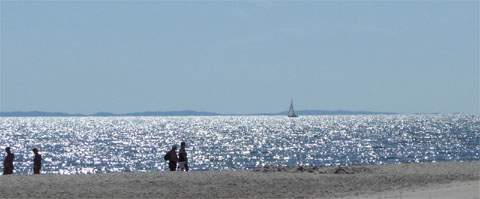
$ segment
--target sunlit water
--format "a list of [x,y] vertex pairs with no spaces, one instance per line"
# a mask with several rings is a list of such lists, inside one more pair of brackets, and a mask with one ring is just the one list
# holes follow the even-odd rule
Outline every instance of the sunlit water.
[[[460,115],[386,115],[352,116],[304,116],[297,118],[289,118],[282,116],[239,116],[199,117],[72,117],[0,118],[0,148],[10,146],[15,154],[15,174],[31,174],[33,156],[30,150],[34,147],[40,148],[43,158],[43,173],[58,173],[62,174],[165,170],[167,166],[162,157],[172,144],[178,144],[182,141],[187,141],[190,167],[194,170],[230,170],[249,169],[266,165],[317,165],[376,164],[407,162],[423,162],[453,160],[480,160],[480,115]],[[1,152],[2,161],[5,154]]]

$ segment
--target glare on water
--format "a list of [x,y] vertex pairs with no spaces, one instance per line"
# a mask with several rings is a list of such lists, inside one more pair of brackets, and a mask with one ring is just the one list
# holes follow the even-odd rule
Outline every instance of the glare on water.
[[43,173],[56,173],[65,174],[109,172],[166,170],[167,166],[162,156],[174,144],[178,144],[182,141],[187,142],[187,151],[189,155],[189,165],[194,170],[228,170],[249,169],[266,165],[320,165],[375,164],[406,162],[423,162],[453,160],[480,160],[480,117],[476,115],[456,115],[381,115],[347,116],[304,116],[297,118],[289,118],[281,116],[227,116],[205,117],[64,117],[0,118],[0,144],[2,148],[10,146],[15,154],[15,174],[31,174],[32,158],[31,148],[35,147],[40,148],[43,158]]

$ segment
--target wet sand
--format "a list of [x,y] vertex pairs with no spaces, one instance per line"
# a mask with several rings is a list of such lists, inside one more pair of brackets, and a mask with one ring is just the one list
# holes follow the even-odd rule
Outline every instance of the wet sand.
[[120,173],[85,175],[0,176],[0,198],[126,198],[294,198],[298,197],[307,198],[465,198],[479,198],[480,168],[480,161],[472,162],[450,162],[415,164],[407,164],[376,166],[359,166],[340,169],[336,167],[304,167],[286,168],[272,167],[257,169],[257,171],[212,171],[174,172]]

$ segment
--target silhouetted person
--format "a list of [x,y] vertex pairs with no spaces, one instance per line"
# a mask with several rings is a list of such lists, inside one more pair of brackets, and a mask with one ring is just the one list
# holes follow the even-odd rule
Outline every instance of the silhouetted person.
[[38,149],[37,148],[33,148],[32,150],[34,154],[34,158],[33,162],[34,162],[33,166],[34,174],[40,174],[41,166],[41,156],[38,152]]
[[185,142],[181,142],[181,147],[179,151],[178,157],[178,169],[182,171],[187,171],[189,170],[188,166],[188,162],[187,153],[185,149],[186,145]]
[[3,164],[3,169],[4,167],[3,174],[6,175],[13,174],[14,167],[13,164],[14,158],[15,158],[13,153],[11,153],[10,148],[11,147],[6,147],[5,149],[6,155]]
[[178,158],[176,151],[177,147],[176,145],[173,145],[171,150],[165,155],[165,159],[169,161],[169,167],[170,171],[176,171],[177,166]]

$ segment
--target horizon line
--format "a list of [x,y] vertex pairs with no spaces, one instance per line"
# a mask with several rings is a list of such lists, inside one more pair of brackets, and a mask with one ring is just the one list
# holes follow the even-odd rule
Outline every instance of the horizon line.
[[[273,115],[284,115],[289,111],[269,112],[247,113],[223,113],[206,111],[186,110],[153,111],[142,111],[117,113],[102,111],[91,113],[75,113],[52,111],[54,112],[33,110],[34,111],[0,111],[0,117],[7,117],[11,116],[15,117],[42,116],[79,116],[77,117],[86,116],[157,116],[226,116],[250,116],[259,115],[257,116],[266,115],[264,116]],[[391,114],[466,114],[479,115],[480,113],[451,112],[450,113],[436,112],[400,112],[378,111],[355,110],[337,109],[304,109],[295,111],[298,113],[304,113],[301,115],[368,115]]]

